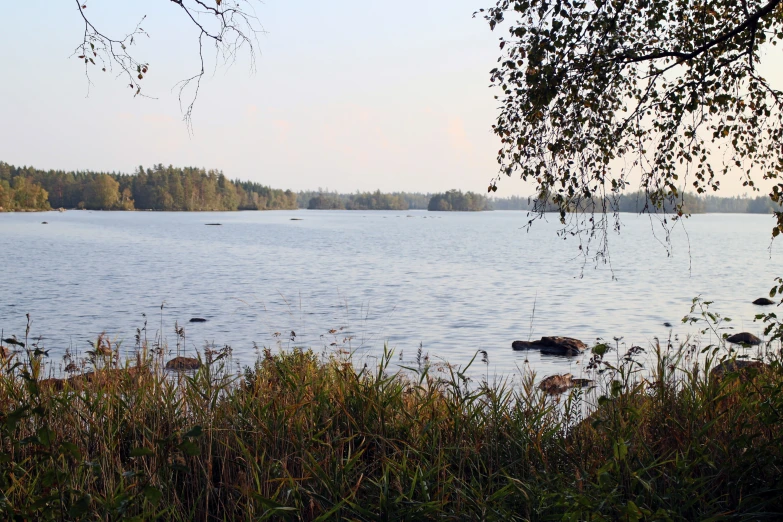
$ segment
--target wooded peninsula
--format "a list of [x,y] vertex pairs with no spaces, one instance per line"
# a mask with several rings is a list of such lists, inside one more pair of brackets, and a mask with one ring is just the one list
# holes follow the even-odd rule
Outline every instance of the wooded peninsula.
[[[535,198],[522,197],[490,198],[480,194],[451,190],[438,194],[401,192],[385,193],[380,191],[349,194],[320,190],[296,192],[272,188],[256,182],[231,180],[221,171],[201,168],[156,165],[151,168],[140,167],[132,174],[84,171],[41,170],[25,166],[20,168],[0,161],[0,211],[49,210],[53,208],[103,210],[212,211],[317,209],[324,210],[404,210],[425,209],[433,211],[538,210]],[[701,196],[685,193],[683,197],[683,210],[689,213],[770,213],[780,209],[766,195],[729,197]],[[643,212],[648,201],[643,191],[619,194],[610,206],[620,212]]]

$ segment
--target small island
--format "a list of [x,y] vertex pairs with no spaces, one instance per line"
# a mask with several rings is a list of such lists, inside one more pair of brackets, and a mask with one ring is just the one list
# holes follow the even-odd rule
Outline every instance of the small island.
[[409,210],[410,206],[403,194],[396,193],[382,193],[379,189],[374,192],[370,192],[351,194],[346,196],[330,193],[320,193],[310,198],[306,208],[313,210]]
[[449,190],[448,192],[433,195],[429,201],[428,210],[431,211],[481,211],[490,210],[489,202],[486,197],[469,191],[465,193],[459,190]]

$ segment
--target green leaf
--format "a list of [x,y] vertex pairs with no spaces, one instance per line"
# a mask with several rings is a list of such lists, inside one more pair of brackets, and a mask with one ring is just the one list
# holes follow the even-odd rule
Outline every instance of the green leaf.
[[155,507],[160,501],[163,495],[161,491],[157,488],[153,486],[149,485],[144,488],[143,492],[144,498],[148,501]]
[[41,445],[49,447],[51,445],[55,437],[55,432],[45,427],[41,427],[37,432],[37,435]]
[[635,522],[642,518],[642,514],[638,507],[633,501],[629,500],[625,508],[625,513],[627,517],[627,520]]
[[30,436],[22,439],[20,442],[21,445],[34,444],[40,444],[40,440],[39,440],[38,436]]
[[624,441],[619,441],[613,444],[613,450],[614,456],[616,460],[625,460],[628,450],[628,448]]
[[189,456],[194,456],[200,454],[200,447],[191,441],[187,440],[179,444],[178,448],[184,453]]
[[136,457],[149,456],[154,455],[154,453],[151,449],[144,447],[138,447],[140,448],[135,448],[131,450],[130,455],[130,457]]
[[60,444],[60,450],[61,454],[66,454],[71,456],[77,460],[81,460],[81,453],[77,446],[70,442],[64,442]]
[[203,434],[203,430],[201,426],[196,426],[183,435],[183,437],[190,438],[195,438],[199,437]]
[[91,501],[91,497],[89,494],[85,494],[80,498],[72,505],[68,511],[69,516],[73,518],[78,518],[84,516],[88,511],[90,507]]
[[57,481],[58,475],[56,469],[48,469],[41,477],[41,483],[45,488],[49,488]]

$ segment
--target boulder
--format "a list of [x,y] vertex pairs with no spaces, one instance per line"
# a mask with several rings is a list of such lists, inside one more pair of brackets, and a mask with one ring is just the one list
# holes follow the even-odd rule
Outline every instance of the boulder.
[[589,386],[593,381],[586,379],[573,378],[572,374],[568,373],[568,374],[550,376],[544,379],[539,385],[539,389],[551,395],[561,394],[571,388]]
[[539,385],[539,389],[549,394],[558,394],[562,393],[571,387],[572,374],[564,374],[562,375],[554,375],[543,379]]
[[554,336],[552,337],[543,337],[539,340],[535,341],[514,341],[511,349],[518,350],[539,349],[542,354],[565,355],[579,355],[585,351],[588,347],[581,341],[573,338]]
[[133,367],[127,368],[106,368],[87,372],[64,379],[56,378],[45,379],[38,382],[40,388],[61,391],[65,389],[66,383],[70,389],[81,390],[88,383],[105,384],[109,382],[115,382],[124,375],[128,375],[135,376],[140,375],[142,370],[147,368]]
[[190,323],[203,323],[207,322],[207,319],[194,317],[189,320]]
[[72,387],[78,389],[86,383],[106,383],[110,381],[116,381],[126,374],[132,376],[139,375],[142,368],[138,367],[130,367],[128,368],[104,368],[94,371],[90,371],[70,377],[65,381]]
[[720,364],[711,370],[710,374],[715,378],[721,379],[726,373],[737,373],[744,374],[749,370],[753,369],[760,370],[766,368],[767,365],[759,361],[743,360],[731,360],[729,361],[725,361]]
[[165,369],[170,370],[176,370],[181,371],[194,370],[198,369],[201,365],[200,361],[196,358],[180,357],[176,357],[165,364]]
[[65,382],[63,379],[53,378],[47,378],[49,379],[40,380],[38,383],[39,389],[51,389],[57,391],[63,390]]
[[753,303],[755,305],[763,306],[767,306],[775,304],[774,301],[771,300],[765,297],[761,297],[763,298],[756,299]]
[[593,381],[589,379],[581,378],[571,379],[571,380],[573,387],[578,387],[580,388],[590,386],[593,384]]
[[761,344],[762,341],[759,338],[752,334],[747,332],[742,332],[729,336],[726,340],[731,343],[755,346]]

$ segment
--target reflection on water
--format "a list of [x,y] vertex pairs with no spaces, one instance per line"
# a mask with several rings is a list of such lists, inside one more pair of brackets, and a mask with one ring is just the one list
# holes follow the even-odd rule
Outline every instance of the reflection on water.
[[[524,212],[463,213],[299,211],[223,213],[84,212],[0,215],[0,326],[7,333],[23,334],[28,311],[33,319],[33,334],[43,336],[45,346],[57,357],[69,346],[85,351],[102,330],[131,349],[136,331],[147,321],[150,338],[161,328],[170,344],[176,343],[175,322],[185,328],[188,351],[206,343],[229,344],[240,361],[251,362],[256,346],[310,346],[318,350],[350,349],[377,356],[386,342],[405,361],[412,361],[420,344],[432,360],[465,365],[480,349],[488,352],[488,374],[508,375],[526,363],[542,374],[569,371],[578,374],[581,360],[511,351],[511,341],[550,335],[573,336],[589,343],[622,335],[624,344],[649,346],[655,336],[684,335],[697,331],[680,323],[697,294],[714,301],[713,308],[733,318],[734,327],[761,336],[763,327],[752,318],[760,310],[749,303],[766,293],[780,272],[779,246],[770,244],[771,217],[755,215],[700,215],[686,221],[687,236],[680,228],[674,232],[671,258],[652,233],[649,218],[624,214],[622,234],[610,236],[611,267],[586,264],[578,256],[578,242],[556,237],[557,222],[540,222],[527,233]],[[206,323],[188,323],[192,317],[206,318]]]

